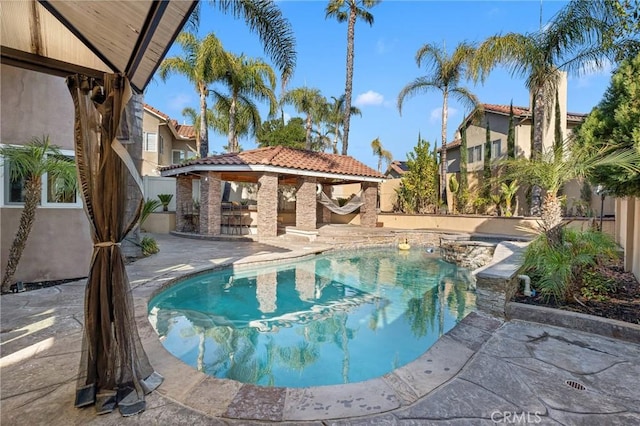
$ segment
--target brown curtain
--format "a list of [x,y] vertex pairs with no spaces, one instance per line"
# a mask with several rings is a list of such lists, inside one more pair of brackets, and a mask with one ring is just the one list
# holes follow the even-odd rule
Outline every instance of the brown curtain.
[[[138,221],[143,203],[142,187],[140,177],[124,145],[131,142],[125,109],[132,95],[128,79],[118,74],[105,74],[104,82],[102,86],[83,76],[71,76],[66,80],[75,106],[74,140],[78,173],[85,210],[90,222],[94,245],[85,296],[83,347],[75,403],[77,407],[95,404],[98,413],[108,413],[118,406],[122,415],[129,416],[141,412],[145,407],[144,396],[162,383],[162,377],[153,370],[141,345],[136,325],[132,297],[120,243]],[[127,201],[137,203],[137,208],[127,208]],[[139,185],[128,185],[133,180]]]

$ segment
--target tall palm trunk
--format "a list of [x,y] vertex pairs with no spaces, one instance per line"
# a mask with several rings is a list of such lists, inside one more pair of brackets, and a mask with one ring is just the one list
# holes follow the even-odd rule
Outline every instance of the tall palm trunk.
[[238,151],[238,147],[236,144],[236,129],[235,131],[236,123],[237,97],[237,94],[234,93],[231,98],[229,113],[229,120],[228,143],[228,151],[233,153]]
[[310,114],[307,114],[306,119],[306,140],[305,147],[307,150],[311,150],[311,137],[312,123],[312,119]]
[[562,243],[562,210],[560,201],[558,198],[556,193],[550,191],[546,194],[541,211],[541,217],[542,227],[551,245],[558,246]]
[[346,73],[345,96],[345,104],[343,126],[342,151],[342,155],[347,155],[348,151],[348,142],[350,126],[351,107],[352,99],[352,83],[353,75],[354,53],[354,44],[356,16],[356,10],[352,8],[349,16],[347,36],[347,58]]
[[440,188],[440,200],[446,207],[447,201],[447,190],[446,192],[447,183],[446,174],[448,169],[447,162],[447,155],[446,144],[447,132],[448,110],[448,87],[445,87],[443,91],[442,123],[441,134],[441,165]]
[[[545,106],[544,89],[541,87],[537,89],[534,97],[533,114],[533,138],[531,158],[534,159],[538,159],[542,155],[543,149],[543,126],[545,114]],[[542,188],[537,185],[533,185],[531,192],[531,201],[530,212],[531,216],[540,216],[541,212],[542,196]]]
[[40,176],[29,179],[25,181],[25,194],[24,205],[17,232],[10,249],[6,268],[1,287],[2,292],[9,292],[12,280],[25,247],[29,235],[33,225],[38,204],[40,200],[42,183]]
[[199,90],[200,96],[200,144],[198,148],[198,151],[201,158],[207,158],[209,150],[208,138],[208,134],[207,127],[208,127],[206,110],[207,112],[207,97],[208,91],[205,85],[200,84]]

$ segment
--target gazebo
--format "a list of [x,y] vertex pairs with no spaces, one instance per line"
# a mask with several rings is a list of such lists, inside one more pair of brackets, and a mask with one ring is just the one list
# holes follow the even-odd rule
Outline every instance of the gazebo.
[[[184,209],[192,200],[193,179],[200,179],[199,234],[213,236],[221,234],[222,216],[222,181],[253,183],[258,183],[257,204],[257,238],[277,236],[278,218],[278,185],[296,185],[296,228],[303,230],[317,230],[317,212],[319,191],[330,196],[331,186],[360,182],[362,191],[360,213],[360,225],[367,227],[375,227],[377,222],[377,185],[385,179],[382,174],[349,156],[310,151],[278,146],[212,156],[205,158],[191,160],[182,164],[165,167],[161,171],[162,176],[176,178],[176,229],[183,229],[188,212]],[[330,223],[331,211],[322,205],[322,222]]]

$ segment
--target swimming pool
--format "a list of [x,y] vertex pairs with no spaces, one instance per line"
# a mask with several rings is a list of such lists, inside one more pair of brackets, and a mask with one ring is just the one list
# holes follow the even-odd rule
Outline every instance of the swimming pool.
[[419,249],[405,251],[390,248],[333,252],[279,265],[254,267],[235,271],[231,267],[188,278],[162,292],[149,302],[149,319],[167,350],[182,361],[209,375],[265,386],[304,387],[358,382],[381,376],[417,358],[475,307],[475,294],[470,289],[472,280],[469,271],[444,262],[438,256]]

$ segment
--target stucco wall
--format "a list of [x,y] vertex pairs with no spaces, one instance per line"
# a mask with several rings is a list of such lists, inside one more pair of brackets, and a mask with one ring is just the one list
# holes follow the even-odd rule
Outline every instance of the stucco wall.
[[[401,229],[424,229],[471,233],[506,235],[524,237],[532,235],[521,229],[535,227],[539,219],[535,218],[524,218],[520,217],[512,218],[488,216],[466,215],[422,215],[388,214],[383,213],[378,216],[378,222],[382,222],[385,227]],[[579,219],[571,222],[568,226],[585,229],[589,226],[589,219]],[[604,231],[613,236],[615,221],[611,219],[604,219],[603,224]]]
[[29,141],[34,137],[49,135],[51,143],[65,149],[73,149],[73,132],[74,110],[73,103],[64,78],[51,76],[0,64],[0,103],[1,111],[0,142],[6,144],[22,144]]
[[[0,143],[23,144],[38,136],[49,135],[51,142],[63,149],[73,150],[73,132],[74,110],[73,103],[64,79],[4,65],[0,65],[1,84],[0,109],[2,113],[2,123],[0,127]],[[82,207],[72,208],[38,208],[34,225],[27,241],[26,247],[17,269],[14,279],[27,282],[80,277],[87,276],[92,246],[88,221]],[[17,206],[5,207],[3,198],[0,202],[0,272],[4,274],[9,250],[17,229],[22,208]],[[4,174],[0,183],[4,185]]]
[[615,234],[616,241],[621,245],[624,250],[624,265],[626,270],[632,271],[637,279],[640,280],[640,198],[635,198],[630,197],[626,198],[620,198],[616,199],[616,217],[617,215]]
[[[87,276],[92,249],[88,220],[83,209],[67,209],[39,208],[36,214],[36,219],[29,237],[23,254],[14,277],[14,281],[30,282],[81,277]],[[1,218],[0,223],[2,231],[0,235],[0,273],[4,275],[9,250],[17,229],[22,208],[1,208],[0,213]]]

